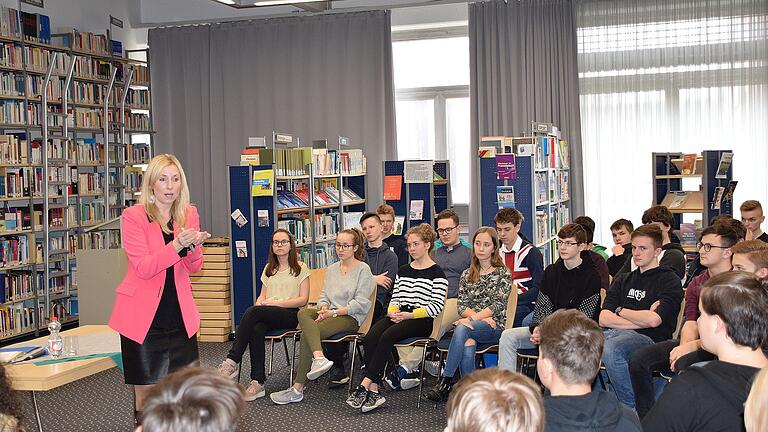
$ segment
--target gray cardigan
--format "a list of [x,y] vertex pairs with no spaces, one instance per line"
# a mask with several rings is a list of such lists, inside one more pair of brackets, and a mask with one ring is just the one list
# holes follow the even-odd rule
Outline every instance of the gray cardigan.
[[324,284],[324,288],[316,304],[319,309],[324,303],[330,310],[348,306],[348,315],[352,316],[360,325],[365,319],[371,307],[371,295],[376,286],[369,265],[362,261],[344,276],[340,271],[340,261],[328,266]]

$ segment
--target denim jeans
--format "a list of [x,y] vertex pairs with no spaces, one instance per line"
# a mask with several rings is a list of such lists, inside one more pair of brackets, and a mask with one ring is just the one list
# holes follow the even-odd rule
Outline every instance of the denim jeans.
[[617,329],[604,329],[605,341],[604,350],[602,360],[605,366],[609,379],[619,401],[631,408],[635,410],[635,399],[629,372],[629,360],[634,352],[640,348],[654,344],[654,341],[649,337],[633,330]]
[[532,349],[538,347],[530,341],[531,333],[528,327],[517,327],[519,328],[508,329],[503,332],[500,339],[499,350],[499,356],[498,365],[500,368],[515,372],[517,371],[517,360],[518,350],[523,349]]
[[[499,328],[493,329],[489,324],[483,321],[471,320],[472,329],[464,325],[458,325],[455,329],[451,339],[445,366],[444,377],[454,377],[458,369],[463,377],[475,370],[475,356],[477,344],[493,344],[498,342],[503,330]],[[469,346],[465,346],[467,339],[473,339],[476,343]]]

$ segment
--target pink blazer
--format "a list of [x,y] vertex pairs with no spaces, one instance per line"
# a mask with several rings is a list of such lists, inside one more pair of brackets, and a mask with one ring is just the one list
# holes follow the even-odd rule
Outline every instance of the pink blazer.
[[[189,274],[197,272],[202,268],[203,260],[202,247],[197,247],[183,258],[178,255],[172,243],[165,245],[162,231],[158,223],[150,223],[142,205],[135,205],[122,212],[121,229],[123,246],[128,259],[128,268],[124,278],[116,290],[117,294],[109,323],[110,327],[126,337],[139,343],[143,343],[153,320],[161,299],[167,269],[173,269],[179,305],[187,333],[189,338],[198,331],[200,324],[200,316],[193,299]],[[199,230],[199,218],[196,208],[190,204],[186,212],[187,219],[186,226],[191,229]],[[174,235],[178,234],[179,227],[174,222]]]

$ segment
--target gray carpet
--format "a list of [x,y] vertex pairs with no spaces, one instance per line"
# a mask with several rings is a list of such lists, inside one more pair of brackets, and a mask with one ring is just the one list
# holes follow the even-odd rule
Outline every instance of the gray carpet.
[[[346,387],[332,390],[327,389],[327,376],[308,384],[303,402],[284,406],[276,406],[269,398],[269,393],[288,388],[288,372],[282,347],[276,346],[274,371],[266,383],[267,396],[248,403],[238,427],[238,431],[268,430],[283,431],[346,431],[401,430],[442,431],[445,426],[445,404],[437,405],[423,398],[421,408],[416,408],[417,390],[401,391],[385,391],[386,403],[383,407],[373,412],[365,414],[351,408],[345,403]],[[44,430],[58,432],[87,432],[132,431],[132,387],[124,385],[122,373],[116,367],[109,370],[48,392],[37,393]],[[225,356],[232,343],[200,343],[201,362],[204,366],[215,367]],[[19,393],[24,405],[25,418],[24,423],[28,431],[37,431],[30,393]],[[249,365],[247,352],[244,358],[242,383],[247,384]],[[435,379],[430,376],[427,385],[434,385]],[[360,375],[358,370],[355,380],[359,381]]]

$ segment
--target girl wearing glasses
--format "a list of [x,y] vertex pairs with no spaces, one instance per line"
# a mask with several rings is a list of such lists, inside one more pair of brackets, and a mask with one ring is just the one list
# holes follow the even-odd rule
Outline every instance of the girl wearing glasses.
[[267,264],[261,276],[262,289],[254,305],[246,310],[236,331],[235,340],[225,360],[217,368],[221,375],[232,378],[238,376],[238,366],[246,349],[250,349],[251,369],[251,382],[245,391],[245,401],[252,401],[265,395],[264,384],[266,379],[265,370],[265,336],[269,330],[294,329],[298,326],[297,314],[300,307],[306,306],[309,296],[309,270],[304,263],[298,261],[295,240],[287,230],[279,229],[273,233],[271,246]]
[[357,332],[372,306],[370,298],[376,285],[369,267],[364,261],[365,253],[362,234],[357,229],[345,229],[338,234],[335,246],[337,254],[340,260],[327,268],[323,291],[318,299],[317,308],[302,309],[298,314],[298,321],[302,330],[300,355],[298,360],[297,371],[293,386],[285,390],[273,393],[269,396],[274,403],[282,405],[303,401],[303,393],[307,380],[315,380],[332,368],[333,362],[325,357],[321,344],[321,339],[345,332]]
[[398,272],[388,310],[388,319],[382,318],[374,324],[366,336],[364,341],[366,366],[362,383],[348,396],[347,403],[354,408],[368,413],[384,404],[385,400],[379,393],[379,388],[387,361],[390,357],[394,344],[411,337],[427,337],[432,333],[433,319],[442,312],[446,298],[448,282],[443,271],[431,258],[429,253],[432,249],[436,236],[435,231],[428,224],[421,224],[408,230],[406,237],[408,251],[412,259],[411,263],[401,267]]

